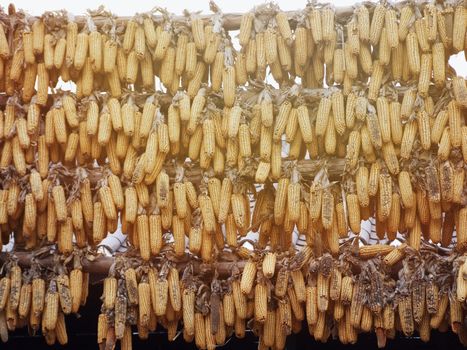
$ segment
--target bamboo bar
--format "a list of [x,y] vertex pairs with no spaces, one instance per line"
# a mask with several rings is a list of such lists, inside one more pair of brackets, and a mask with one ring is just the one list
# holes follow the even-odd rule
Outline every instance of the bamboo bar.
[[[239,29],[242,15],[242,13],[225,13],[223,16],[223,25],[224,29],[230,31]],[[336,7],[335,12],[338,23],[340,18],[345,19],[352,14],[354,10],[352,6],[347,6],[343,7]],[[296,26],[296,18],[304,12],[301,11],[284,11],[288,16],[292,29]],[[186,16],[172,16],[172,22],[179,23],[186,23],[188,19]],[[84,25],[86,22],[86,16],[76,16],[75,21],[80,25]],[[117,24],[126,22],[132,18],[131,16],[117,17]],[[205,22],[209,22],[213,15],[203,14],[199,16]],[[157,23],[164,21],[162,16],[153,16],[154,21]],[[104,18],[101,19],[97,17],[94,20],[97,25],[101,25],[105,20]]]
[[[340,180],[344,170],[346,160],[342,158],[333,158],[328,160],[301,160],[297,161],[297,168],[302,176],[307,179],[312,179],[322,167],[327,166],[329,176],[331,180]],[[187,168],[184,175],[193,183],[198,183],[201,181],[203,173],[199,167]],[[172,180],[175,176],[175,167],[171,164],[164,167]],[[256,169],[251,173],[245,174],[245,177],[254,178]]]
[[[92,261],[87,258],[81,259],[83,270],[91,274],[100,275],[107,275],[110,268],[115,261],[115,257],[98,256]],[[38,258],[34,257],[34,253],[28,252],[14,252],[14,257],[20,266],[24,268],[30,267],[34,258],[42,267],[52,268],[55,264],[53,255],[49,255],[43,258]],[[232,265],[236,264],[239,269],[242,270],[246,261],[241,260],[237,262],[219,262],[215,263],[215,268],[218,272],[220,276],[230,276],[232,271]],[[204,272],[208,272],[214,269],[214,264],[206,264],[198,260],[190,260],[193,264],[193,269],[195,274]],[[2,263],[8,259],[8,253],[0,253],[0,262]],[[183,269],[189,262],[183,261],[177,264],[178,269]]]
[[[241,18],[244,13],[226,13],[222,15],[224,29],[228,31],[238,30],[240,27]],[[335,7],[336,22],[340,22],[341,19],[343,23],[352,15],[354,8],[351,6]],[[297,22],[296,18],[303,15],[303,11],[297,10],[295,11],[283,11],[287,14],[292,30],[296,27]],[[189,21],[189,17],[185,16],[171,16],[171,21],[175,23],[186,23]],[[99,16],[94,16],[93,19],[94,23],[99,27],[109,20],[107,17]],[[74,17],[74,21],[81,27],[85,25],[88,17],[80,15]],[[118,16],[116,19],[116,25],[123,24],[133,18],[132,16]],[[209,22],[213,16],[212,14],[201,14],[200,17],[204,22]],[[158,24],[164,20],[163,16],[153,16],[153,20]],[[28,18],[29,23],[33,23],[36,17],[35,15]],[[8,23],[9,19],[5,15],[3,21]]]
[[[211,275],[216,270],[220,278],[226,278],[231,277],[234,265],[241,272],[246,264],[247,260],[219,261],[209,264],[188,255],[182,258],[171,260],[166,257],[161,257],[161,262],[169,259],[180,272],[189,264],[192,264],[194,275]],[[29,268],[34,261],[44,268],[52,269],[56,262],[54,259],[55,256],[51,254],[44,257],[37,257],[34,252],[20,251],[16,251],[11,253],[0,253],[0,266],[11,258],[17,261],[22,268]],[[119,255],[112,257],[99,255],[91,259],[83,256],[80,261],[84,271],[96,276],[107,276],[111,267],[118,260]],[[437,246],[427,241],[423,241],[423,249],[438,254],[445,257],[458,257],[457,252]],[[363,261],[380,256],[384,256],[389,253],[390,249],[385,250],[371,256],[366,253],[366,256],[360,256],[360,252],[356,254],[355,258]],[[397,277],[397,272],[402,266],[398,264],[392,267],[392,273]],[[377,246],[365,245],[361,247],[363,253],[376,247]],[[277,270],[283,266],[281,262],[277,262],[276,267]],[[302,261],[302,265],[308,264],[308,261]],[[347,241],[341,244],[341,248],[346,245]],[[293,264],[293,257],[288,262]],[[353,268],[357,269],[358,265]]]
[[[324,167],[326,167],[330,179],[336,181],[340,180],[345,168],[346,160],[343,158],[330,158],[332,159],[311,160],[309,159],[297,161],[297,168],[304,179],[310,180],[316,175],[318,171]],[[199,184],[203,177],[203,170],[195,163],[185,163],[185,175],[186,179],[194,183]],[[91,168],[83,168],[89,170],[88,177],[92,184],[97,184],[102,178],[102,172]],[[171,162],[164,165],[164,168],[172,181],[174,180],[176,172],[175,165]],[[248,179],[254,179],[256,170],[252,166],[251,171],[241,174],[241,177]],[[69,173],[71,177],[77,168],[72,168]],[[0,174],[0,181],[2,181],[2,177]],[[283,162],[288,160],[283,158]],[[64,180],[69,177],[67,175]]]

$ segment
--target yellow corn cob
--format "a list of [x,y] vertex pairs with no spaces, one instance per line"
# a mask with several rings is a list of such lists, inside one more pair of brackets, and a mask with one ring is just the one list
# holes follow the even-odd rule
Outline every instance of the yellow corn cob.
[[328,230],[331,229],[333,221],[334,211],[334,197],[330,189],[329,188],[325,188],[322,192],[321,205],[321,221],[324,229]]
[[454,15],[452,27],[453,32],[452,33],[452,46],[456,53],[457,52],[463,50],[464,44],[463,46],[464,39],[465,41],[465,36],[467,21],[465,18],[465,7],[459,4],[456,7],[454,11]]
[[272,28],[267,28],[265,32],[264,33],[264,45],[265,49],[266,61],[269,65],[273,65],[277,60],[278,59],[277,40],[277,35],[274,29]]
[[108,329],[107,317],[104,313],[100,313],[98,317],[97,336],[97,340],[98,344],[103,344],[107,337]]
[[405,43],[399,43],[399,46],[395,48],[395,49],[391,51],[391,73],[394,80],[398,80],[398,81],[402,80],[403,73],[405,65]]
[[134,33],[134,44],[133,49],[134,49],[136,53],[137,59],[141,61],[144,57],[145,51],[145,38],[144,27],[141,25],[137,25],[137,26]]
[[[439,88],[443,87],[445,83],[446,74],[445,57],[445,51],[443,43],[437,42],[432,45],[433,54],[432,55],[433,78],[435,85]],[[422,59],[423,61],[423,56]]]
[[456,102],[462,107],[466,107],[467,105],[467,93],[466,80],[461,77],[453,77],[452,84],[453,92]]
[[442,134],[441,139],[439,142],[438,149],[438,156],[440,160],[447,160],[451,151],[451,142],[450,138],[449,127],[444,130]]
[[117,57],[117,44],[114,40],[110,39],[109,39],[105,41],[104,46],[102,61],[103,68],[105,73],[111,73],[115,70],[117,69],[116,63]]
[[394,250],[394,247],[386,245],[380,244],[377,244],[373,245],[363,246],[359,248],[359,256],[363,258],[364,259],[371,258],[380,255],[384,255],[388,254]]
[[[304,142],[308,144],[312,142],[313,140],[313,136],[311,123],[309,115],[307,106],[302,105],[297,108],[297,116],[298,122],[302,136]],[[323,121],[327,119],[324,116],[322,117]],[[324,110],[323,113],[327,113]]]
[[91,63],[93,71],[97,73],[101,71],[102,67],[102,35],[97,31],[92,31],[89,35],[89,56]]
[[352,54],[357,55],[360,51],[360,43],[358,29],[357,19],[351,19],[347,24],[346,33],[347,31],[347,45],[349,48],[349,50]]
[[359,156],[361,143],[360,133],[357,131],[352,131],[349,136],[349,140],[347,146],[346,155],[346,159],[350,168],[355,168],[357,164]]
[[58,293],[56,289],[56,282],[51,283],[45,297],[45,301],[44,312],[42,317],[43,327],[45,330],[52,331],[55,329],[57,323],[59,303],[59,297]]
[[400,157],[403,159],[407,159],[410,157],[412,150],[417,130],[417,126],[415,121],[410,121],[404,126],[404,130],[401,142],[400,151]]
[[83,273],[81,269],[73,269],[70,273],[70,292],[72,300],[72,303],[71,312],[76,313],[77,313],[80,306],[83,292]]
[[31,313],[35,314],[36,315],[41,315],[44,307],[45,297],[45,282],[43,279],[39,278],[34,278],[32,281],[32,285],[31,292],[32,290],[31,301]]
[[332,106],[332,110],[334,117],[334,123],[336,131],[340,136],[344,133],[346,124],[345,123],[345,115],[344,98],[343,94],[339,91],[334,93],[333,94],[331,98]]
[[196,46],[194,42],[191,41],[187,43],[186,50],[185,72],[188,78],[192,78],[195,74],[196,69],[197,65]]
[[390,103],[389,107],[389,111],[390,125],[392,142],[396,145],[400,145],[402,138],[403,133],[402,124],[400,118],[400,103],[394,101]]
[[47,102],[48,95],[49,79],[49,75],[44,63],[39,63],[37,66],[37,77],[38,75],[37,88],[36,103],[40,105],[45,105]]
[[399,186],[399,190],[400,188],[402,202],[405,208],[411,208],[414,206],[415,202],[415,195],[412,189],[411,181],[410,178],[410,174],[406,171],[401,171],[398,176]]
[[93,239],[95,243],[99,243],[105,236],[105,223],[106,217],[104,213],[103,206],[101,202],[95,202],[93,208]]
[[134,45],[135,39],[135,34],[138,27],[138,24],[133,20],[131,20],[127,22],[123,39],[122,47],[125,53],[127,54],[130,52]]
[[246,45],[245,62],[245,66],[247,73],[248,74],[252,74],[256,72],[257,61],[256,56],[256,41],[255,39],[251,39],[251,41]]
[[378,97],[376,103],[377,101],[377,110],[380,127],[382,141],[386,143],[391,141],[390,115],[389,111],[389,107],[387,99],[384,97]]
[[384,221],[389,215],[391,206],[392,196],[392,182],[391,178],[387,172],[381,172],[379,178],[379,215],[380,221]]
[[157,43],[154,54],[154,59],[157,60],[161,60],[164,58],[169,47],[169,45],[172,39],[172,32],[168,30],[162,30],[159,35]]
[[250,12],[248,12],[243,15],[241,19],[240,26],[239,41],[240,45],[245,46],[248,44],[251,36],[252,24],[253,24],[254,14]]
[[137,216],[136,229],[137,227],[137,234],[139,243],[139,247],[141,258],[146,261],[149,260],[151,254],[150,249],[150,236],[148,216],[144,214]]
[[324,312],[328,309],[329,301],[329,283],[330,279],[329,276],[325,276],[321,273],[318,273],[317,282],[317,303],[318,311],[320,312]]
[[211,232],[211,233],[215,232],[215,218],[213,206],[211,199],[208,195],[202,194],[198,196],[198,200],[199,204],[201,210],[204,223],[204,226],[207,232]]
[[224,69],[222,77],[224,94],[224,104],[229,107],[233,106],[235,99],[235,90],[236,86],[235,79],[235,67],[233,66],[228,66]]
[[4,59],[8,59],[10,55],[10,50],[7,38],[5,32],[4,27],[0,28],[0,56]]
[[[239,85],[245,85],[248,79],[248,74],[246,70],[246,57],[244,53],[241,52],[237,54],[235,64],[235,80],[238,86]],[[282,51],[279,41],[279,37],[278,36],[278,41],[277,46],[278,44],[279,57],[285,53],[287,49],[286,49],[282,47]],[[281,59],[285,62],[285,57]],[[288,63],[283,63],[286,64]]]
[[182,302],[179,277],[178,270],[175,268],[170,268],[168,276],[168,279],[169,297],[171,305],[174,311],[177,312],[181,311],[182,303]]
[[115,306],[115,304],[117,293],[117,279],[114,277],[108,277],[104,279],[103,288],[103,297],[104,307],[108,310],[113,310]]
[[381,86],[384,70],[384,66],[377,60],[375,60],[373,66],[373,71],[371,77],[369,88],[368,97],[368,99],[373,100],[377,98],[379,90]]
[[206,326],[205,322],[204,317],[201,313],[197,312],[195,312],[194,317],[194,325],[195,343],[197,347],[206,349]]
[[73,249],[72,245],[73,235],[73,228],[72,221],[70,217],[68,217],[65,222],[61,223],[60,225],[60,229],[58,235],[58,250],[59,250],[61,254],[67,255],[71,253]]
[[205,33],[203,20],[200,18],[193,18],[191,22],[191,28],[195,44],[198,51],[202,51],[205,49],[206,45]]
[[25,63],[29,65],[33,65],[35,63],[35,59],[33,49],[33,35],[31,31],[25,31],[22,33],[22,37],[24,52]]
[[179,256],[183,256],[183,255],[185,251],[185,233],[184,224],[183,222],[178,216],[174,215],[172,221],[172,227],[174,239],[174,249],[175,255]]
[[175,73],[178,75],[182,75],[185,70],[187,53],[188,37],[186,34],[181,33],[178,37],[175,58]]
[[80,70],[84,67],[85,62],[88,55],[89,41],[89,36],[86,32],[82,32],[78,34],[76,38],[76,42],[75,53],[73,61],[74,67],[75,69]]
[[264,43],[264,32],[261,32],[256,34],[255,38],[256,44],[256,58],[257,72],[260,71],[264,70],[266,66],[266,55]]
[[312,8],[309,15],[309,19],[312,37],[314,42],[317,44],[321,42],[323,39],[322,25],[321,16],[321,12],[320,10],[316,8]]
[[24,50],[17,49],[14,54],[12,58],[11,63],[9,74],[9,79],[13,81],[19,81],[23,68],[24,62]]
[[[351,79],[356,79],[358,74],[358,61],[356,56],[352,54],[352,53],[349,46],[345,46],[344,49],[344,57],[346,69],[346,76]],[[383,63],[380,64],[383,65]],[[322,75],[321,73],[320,76]]]
[[30,138],[28,134],[27,128],[27,124],[26,119],[21,117],[17,119],[15,125],[18,138],[18,141],[21,148],[26,149],[29,147],[30,143]]
[[378,43],[380,38],[381,32],[385,23],[385,17],[386,9],[383,4],[378,4],[375,8],[372,18],[370,26],[370,31],[369,38],[370,44],[374,46]]
[[432,56],[433,55],[425,53],[421,55],[420,72],[419,76],[418,89],[419,94],[423,97],[427,97],[432,73]]
[[289,184],[287,191],[287,208],[289,220],[293,222],[297,222],[299,218],[300,214],[300,207],[299,205],[300,201],[300,195],[301,187],[299,182],[294,182],[293,180],[293,182]]
[[[210,64],[212,64],[218,56],[218,54],[222,52],[220,50],[218,53],[218,49],[221,42],[221,36],[217,33],[211,33],[208,37],[205,50],[204,51],[203,59],[205,63]],[[224,63],[222,59],[222,66],[223,64]]]
[[414,75],[418,75],[420,72],[421,67],[420,58],[419,48],[418,43],[417,36],[414,32],[410,32],[407,36],[406,41],[406,52],[407,54],[408,66],[410,70]]
[[452,100],[448,105],[449,125],[451,145],[456,148],[461,146],[461,138],[462,134],[461,129],[461,115],[459,106]]
[[357,15],[358,33],[360,40],[365,43],[369,41],[370,35],[370,23],[369,12],[366,6],[362,4],[358,7],[357,11]]
[[67,216],[66,204],[65,203],[66,201],[64,189],[61,185],[57,185],[52,188],[52,194],[56,215],[57,219],[60,223],[66,220]]
[[330,7],[326,7],[321,10],[321,18],[322,34],[322,38],[324,41],[328,41],[332,40],[332,37],[335,29],[334,28],[334,10]]
[[347,237],[348,232],[347,221],[347,216],[345,211],[343,202],[338,202],[340,203],[337,203],[335,208],[336,210],[337,229],[339,237],[343,238]]
[[384,23],[387,35],[387,38],[389,46],[392,49],[396,48],[399,44],[398,26],[397,21],[397,17],[396,10],[390,8],[386,10],[385,15],[385,21]]
[[275,17],[280,35],[286,40],[286,42],[290,44],[292,40],[292,34],[290,26],[288,20],[287,14],[283,12],[278,12]]
[[174,47],[170,46],[171,47],[168,47],[164,56],[162,59],[160,71],[160,77],[161,81],[165,86],[169,87],[172,83],[175,78],[174,75],[175,54],[175,50]]
[[404,41],[409,31],[409,28],[412,22],[414,14],[413,11],[413,7],[409,5],[406,5],[401,8],[400,13],[400,17],[398,31],[398,36],[400,41]]
[[330,99],[326,97],[325,97],[320,100],[320,102],[318,108],[316,120],[316,135],[319,136],[323,136],[325,133],[328,124],[329,116],[332,104]]
[[[63,145],[66,144],[67,140],[67,136],[66,123],[65,114],[62,108],[58,108],[60,109],[54,109],[53,112],[53,127],[56,139],[58,143]],[[78,126],[78,124],[75,125]]]
[[361,232],[360,231],[360,224],[361,220],[360,213],[360,208],[357,194],[347,194],[346,200],[349,219],[349,226],[351,230],[355,233]]
[[[344,50],[342,49],[335,49],[334,54],[332,71],[333,69],[333,77],[335,82],[339,84],[342,84],[344,80],[345,72],[345,59]],[[368,63],[368,61],[367,60],[363,61],[363,59],[364,55],[362,54],[359,56],[361,57],[362,67],[364,71],[366,72],[364,68],[363,68],[364,64],[363,62]],[[369,62],[371,65],[371,57],[370,55]],[[368,58],[368,55],[366,55],[365,58]],[[362,48],[365,45],[361,45]],[[362,53],[362,49],[360,49],[361,51]]]
[[[37,210],[36,203],[34,197],[32,193],[27,193],[24,202],[24,226],[29,229],[29,230],[34,231],[36,227]],[[25,234],[24,232],[23,235]]]

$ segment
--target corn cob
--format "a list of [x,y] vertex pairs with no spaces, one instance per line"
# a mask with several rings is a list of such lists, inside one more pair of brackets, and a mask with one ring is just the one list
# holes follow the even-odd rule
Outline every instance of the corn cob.
[[56,327],[59,310],[58,311],[59,303],[59,295],[56,289],[56,285],[52,282],[46,294],[45,299],[45,303],[43,316],[43,328],[47,331],[53,331]]

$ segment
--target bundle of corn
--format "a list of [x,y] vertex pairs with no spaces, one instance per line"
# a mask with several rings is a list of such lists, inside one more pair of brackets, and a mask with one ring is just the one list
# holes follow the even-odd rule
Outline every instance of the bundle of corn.
[[[462,5],[442,8],[430,5],[419,7],[409,4],[400,8],[383,5],[370,8],[360,5],[351,19],[335,18],[333,8],[308,6],[292,31],[286,13],[268,4],[242,16],[239,36],[242,52],[236,52],[223,25],[223,13],[215,6],[209,24],[194,13],[183,23],[163,11],[162,22],[156,25],[150,14],[133,18],[122,28],[111,14],[101,9],[89,12],[83,29],[65,13],[48,13],[36,20],[14,10],[3,19],[13,24],[3,38],[4,87],[9,99],[2,117],[2,168],[9,168],[3,194],[11,203],[3,220],[5,236],[17,231],[18,219],[8,228],[9,218],[21,219],[24,206],[23,235],[27,238],[45,227],[48,187],[54,200],[57,222],[67,222],[65,199],[70,209],[74,231],[92,230],[95,243],[104,237],[106,229],[113,232],[120,212],[125,232],[132,232],[138,215],[163,215],[162,229],[174,231],[171,223],[189,233],[191,217],[201,214],[200,227],[213,234],[224,224],[235,247],[235,231],[243,235],[251,228],[259,229],[263,244],[277,245],[275,235],[281,226],[289,235],[296,225],[300,233],[325,232],[332,252],[337,253],[339,237],[345,237],[349,228],[358,234],[361,220],[376,216],[378,236],[394,239],[397,232],[407,232],[411,246],[418,247],[421,230],[434,242],[451,243],[450,221],[457,217],[460,249],[464,244],[463,160],[467,151],[463,111],[467,104],[465,80],[445,69],[447,56],[462,49],[465,27],[465,10]],[[345,157],[347,161],[342,183],[330,183],[323,172],[310,185],[308,213],[305,194],[308,184],[282,160],[284,136],[289,145],[288,159]],[[64,187],[75,196],[64,195],[63,184],[50,180],[49,162],[85,166],[95,162],[109,169],[97,186],[98,202],[91,203],[88,181],[82,181],[79,195],[76,184]],[[181,177],[172,185],[163,170],[165,163],[187,157],[208,173],[207,186],[201,187],[198,199],[194,186]],[[265,184],[254,212],[261,223],[251,222],[247,206],[251,182],[236,184],[243,173],[257,165],[253,181]],[[47,110],[47,90],[54,87],[58,77],[77,82],[77,93],[60,93]],[[137,90],[154,88],[154,72],[169,93],[137,94]],[[267,66],[282,88],[278,90],[257,81],[264,80]],[[30,184],[11,176],[12,172],[29,179]],[[317,90],[322,84],[325,66],[327,89]],[[256,79],[240,91],[235,87],[246,84],[248,77]],[[302,77],[302,86],[291,84],[294,77]],[[366,91],[355,82],[363,83],[370,78]],[[121,93],[128,85],[136,92]],[[155,183],[156,192],[152,201],[151,186]],[[268,183],[278,181],[276,191]],[[347,29],[342,32],[341,21],[346,22]],[[291,245],[286,238],[283,249]],[[177,252],[183,254],[181,241]],[[38,78],[37,93],[33,84]]]
[[[319,341],[326,342],[335,328],[338,339],[345,344],[357,342],[359,333],[376,332],[378,344],[381,348],[399,332],[409,337],[417,331],[424,342],[429,342],[432,329],[446,330],[449,326],[458,335],[461,342],[465,345],[467,328],[463,324],[465,296],[464,257],[455,258],[435,252],[432,246],[423,246],[419,252],[404,244],[396,248],[378,245],[357,250],[354,243],[341,247],[341,259],[335,259],[329,253],[312,259],[312,250],[308,248],[296,255],[257,250],[250,255],[241,274],[237,264],[233,264],[233,269],[220,274],[216,268],[206,268],[202,274],[194,274],[194,261],[187,264],[180,276],[169,254],[159,261],[148,264],[119,258],[104,283],[102,311],[98,323],[98,342],[102,348],[114,346],[119,339],[123,349],[131,349],[131,326],[137,326],[139,338],[144,339],[159,324],[166,328],[169,341],[173,341],[180,322],[185,341],[194,342],[199,349],[210,349],[223,344],[229,336],[244,338],[247,324],[259,338],[260,346],[284,349],[287,335],[300,332],[305,321],[312,336]],[[457,282],[452,270],[460,272]]]
[[[467,82],[448,65],[449,56],[466,49],[467,12],[462,4],[360,4],[351,15],[327,5],[309,4],[302,12],[286,13],[269,3],[234,20],[211,3],[213,14],[207,19],[194,12],[178,18],[161,9],[123,21],[101,8],[77,19],[63,12],[48,12],[36,19],[10,6],[8,14],[1,12],[0,39],[0,91],[8,97],[0,118],[0,231],[4,244],[14,235],[15,250],[35,250],[45,244],[56,244],[59,254],[71,257],[77,248],[93,247],[121,225],[121,231],[128,235],[131,253],[151,268],[136,272],[129,261],[112,272],[109,299],[100,318],[100,343],[122,339],[129,346],[131,323],[147,332],[157,325],[146,296],[137,318],[138,293],[151,294],[155,280],[171,299],[182,292],[176,267],[153,265],[169,250],[176,258],[195,256],[214,264],[226,253],[249,261],[242,277],[235,275],[228,284],[238,309],[249,304],[245,295],[264,295],[275,270],[261,271],[256,266],[263,254],[249,252],[243,245],[249,232],[260,232],[254,247],[274,261],[277,255],[292,253],[294,231],[307,238],[306,257],[312,246],[321,262],[311,267],[310,288],[317,282],[319,318],[310,323],[317,339],[328,339],[328,300],[321,285],[333,277],[328,263],[342,254],[340,243],[352,232],[359,235],[362,221],[375,217],[378,239],[407,239],[407,245],[417,252],[427,241],[462,252],[467,248],[467,202],[464,195],[467,154]],[[270,305],[261,298],[257,322],[268,320],[286,331],[274,333],[280,339],[264,340],[264,345],[281,348],[287,334],[299,325],[291,315],[305,300],[305,278],[298,268],[289,268],[292,280],[301,285],[293,293],[285,287],[279,303]],[[190,339],[199,320],[211,328],[196,340],[198,347],[212,347],[224,341],[226,332],[219,331],[219,311],[213,316],[205,309],[193,313],[194,323],[185,336]],[[153,305],[173,336],[181,316],[179,299]],[[396,302],[405,316],[407,279],[401,279]],[[229,315],[232,326],[241,334],[251,310],[238,311],[241,322]],[[351,328],[342,324],[342,341],[354,342],[358,323],[355,319]],[[387,253],[393,248],[382,246],[360,248],[360,256]],[[59,81],[76,83],[76,93],[57,90]],[[219,299],[221,282],[214,280],[199,290],[210,289]],[[241,49],[237,51],[228,29],[238,29]],[[198,286],[195,275],[186,282],[190,294]],[[405,333],[411,333],[408,318],[400,321]],[[423,310],[417,310],[417,322],[428,321]],[[365,317],[364,330],[371,328],[371,318]],[[198,170],[195,179],[187,176],[194,167]],[[179,288],[168,295],[167,288]]]
[[80,306],[85,304],[88,294],[89,274],[82,271],[78,252],[73,256],[71,269],[66,268],[67,262],[55,264],[53,271],[49,271],[35,261],[30,268],[22,270],[18,263],[13,259],[5,263],[3,275],[0,279],[0,337],[3,342],[8,341],[8,333],[23,327],[29,327],[31,333],[35,334],[41,332],[48,344],[52,345],[58,341],[62,346],[68,342],[65,320],[65,315],[78,312]]

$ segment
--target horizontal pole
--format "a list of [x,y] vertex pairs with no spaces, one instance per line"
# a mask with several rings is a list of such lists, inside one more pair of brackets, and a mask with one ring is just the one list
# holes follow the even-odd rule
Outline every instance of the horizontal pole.
[[[328,178],[332,181],[340,181],[343,174],[346,162],[345,158],[331,158],[329,159],[314,160],[306,159],[297,161],[296,167],[302,178],[302,180],[311,181],[315,176],[323,167],[327,167]],[[200,184],[203,178],[203,174],[204,170],[200,168],[198,164],[188,162],[183,165],[184,169],[184,178],[194,184]],[[88,172],[87,176],[92,185],[98,184],[98,183],[103,177],[101,172],[94,168]],[[169,176],[172,183],[176,180],[176,167],[173,162],[168,162],[164,164],[163,168]],[[242,179],[254,181],[256,168],[255,170],[252,166],[251,171],[241,174]],[[66,178],[61,178],[64,182],[70,181],[74,181],[74,177]],[[223,180],[224,174],[217,175],[213,174],[213,176]],[[72,177],[75,173],[73,168],[68,168]],[[286,157],[283,162],[289,161]],[[0,176],[0,182],[2,179]]]
[[[241,272],[246,264],[247,260],[241,259],[234,261],[215,261],[210,264],[202,261],[187,254],[185,257],[177,261],[161,256],[159,260],[160,261],[172,261],[179,271],[183,271],[188,264],[192,264],[193,268],[193,274],[198,275],[212,275],[216,270],[220,278],[229,278],[232,274],[234,265]],[[57,264],[53,254],[42,257],[36,257],[33,251],[15,251],[10,253],[0,253],[0,267],[13,256],[14,258],[22,268],[30,268],[34,259],[41,267],[51,269]],[[112,257],[100,255],[91,260],[86,257],[82,257],[80,261],[84,271],[96,276],[107,276],[111,267],[119,256],[118,254]],[[355,258],[363,262],[363,261],[385,255],[389,253],[392,249],[378,250],[371,254],[372,245],[364,245],[359,248],[360,252],[356,252]],[[305,253],[306,247],[302,252],[294,256],[298,259],[290,258],[289,265],[300,269],[307,264],[313,259],[313,247],[308,247],[309,249]],[[453,255],[457,258],[460,257],[456,251],[449,249],[442,248],[424,240],[421,248],[426,252],[431,251],[431,252],[445,258]],[[391,274],[395,276],[402,266],[399,262],[391,267]],[[278,256],[276,267],[277,272],[283,265]],[[359,273],[360,265],[356,264],[352,269],[355,273]],[[343,242],[340,248],[348,243]]]
[[[228,31],[239,30],[241,19],[244,13],[224,13],[222,17],[223,28]],[[354,7],[351,6],[334,7],[336,21],[339,22],[346,23],[350,18],[354,11]],[[295,10],[293,11],[283,11],[288,17],[292,30],[296,27],[297,22],[296,18],[303,16],[303,10]],[[175,24],[186,24],[189,18],[186,16],[178,16],[180,15],[170,17],[171,22]],[[87,22],[88,16],[80,15],[75,15],[74,20],[81,29]],[[93,21],[95,25],[99,27],[108,22],[108,18],[104,16],[93,16]],[[135,17],[133,16],[117,16],[115,19],[117,25],[124,24]],[[199,17],[206,23],[211,23],[214,14],[200,14]],[[166,19],[160,15],[153,15],[152,17],[155,23],[161,23]],[[32,24],[40,16],[31,16],[27,18],[29,24]],[[3,22],[8,23],[9,19],[6,15],[2,20]],[[371,10],[374,5],[370,4],[369,9]],[[108,10],[112,10],[110,7]]]
[[[343,158],[334,158],[327,160],[301,160],[297,161],[297,169],[305,180],[311,180],[323,166],[327,167],[330,180],[341,180],[341,177],[344,171],[346,160]],[[203,174],[203,170],[197,166],[192,168],[188,167],[185,171],[185,177],[190,181],[194,183],[198,183],[202,180]],[[164,168],[171,179],[175,178],[175,168],[173,164],[168,164],[164,166]],[[254,179],[255,174],[253,172],[245,175],[245,177]]]
[[[222,15],[223,23],[223,28],[228,31],[240,30],[240,24],[243,13],[226,13]],[[338,22],[340,18],[348,20],[355,9],[351,6],[335,7],[335,15]],[[297,21],[293,19],[303,15],[303,10],[296,10],[294,11],[284,11],[289,19],[290,24],[293,30],[295,28]],[[171,18],[173,23],[187,23],[187,16],[175,16]],[[210,14],[201,14],[199,17],[207,24],[211,22],[211,20],[214,15]],[[117,24],[123,24],[133,18],[132,16],[116,17]],[[75,21],[80,25],[85,25],[87,16],[76,16]],[[93,19],[95,24],[98,26],[102,25],[106,20],[106,18],[101,18],[97,17]],[[162,23],[165,19],[161,16],[153,16],[154,22],[157,23]]]
[[[213,264],[206,264],[199,260],[192,259],[189,261],[182,261],[175,264],[179,270],[183,270],[188,263],[192,263],[193,267],[193,274],[199,274],[205,272],[214,271],[214,267],[220,276],[225,277],[229,277],[232,273],[232,267],[234,263],[242,271],[246,262],[243,259],[236,262],[216,262]],[[29,268],[34,258],[43,268],[53,268],[56,263],[52,254],[42,258],[35,258],[33,252],[22,252],[17,251],[10,253],[0,253],[0,267],[9,257],[12,253],[21,268]],[[90,260],[84,256],[81,260],[83,271],[90,273],[90,274],[103,276],[108,275],[110,267],[115,263],[115,257],[109,257],[100,255],[95,258],[96,259]]]

